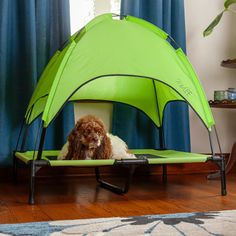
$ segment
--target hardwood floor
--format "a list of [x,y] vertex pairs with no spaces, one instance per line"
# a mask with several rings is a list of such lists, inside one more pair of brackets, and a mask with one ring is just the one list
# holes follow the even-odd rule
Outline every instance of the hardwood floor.
[[[168,182],[165,186],[161,180],[161,176],[154,176],[141,178],[135,177],[130,189],[128,193],[124,195],[117,195],[107,190],[98,187],[95,178],[89,177],[72,178],[68,177],[63,179],[49,178],[41,178],[37,180],[36,189],[36,203],[33,207],[27,204],[28,190],[28,182],[20,182],[16,186],[9,182],[0,182],[0,223],[11,223],[37,221],[45,221],[101,217],[124,216],[152,214],[174,213],[181,212],[212,211],[217,210],[236,209],[236,174],[231,174],[227,176],[227,182],[228,196],[220,196],[220,180],[207,180],[205,175],[192,175],[172,175],[168,176]],[[111,179],[118,182],[122,179]]]

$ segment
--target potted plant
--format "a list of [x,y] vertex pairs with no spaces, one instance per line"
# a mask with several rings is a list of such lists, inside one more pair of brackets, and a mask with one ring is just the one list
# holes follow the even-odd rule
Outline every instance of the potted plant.
[[[211,34],[213,30],[218,24],[220,21],[222,17],[225,12],[230,12],[234,14],[236,14],[236,11],[229,7],[231,6],[231,5],[236,3],[236,0],[225,0],[224,3],[224,8],[221,13],[218,14],[210,24],[204,31],[203,33],[204,37],[205,37]],[[229,67],[236,68],[236,59],[230,59],[228,60],[222,61],[221,65],[227,67]]]

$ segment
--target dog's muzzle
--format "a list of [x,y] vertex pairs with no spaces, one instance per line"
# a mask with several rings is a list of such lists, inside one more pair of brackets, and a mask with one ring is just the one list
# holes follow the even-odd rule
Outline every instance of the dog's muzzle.
[[89,144],[89,148],[96,148],[100,146],[101,144],[101,140],[99,139],[95,139],[97,140],[92,140],[94,141]]

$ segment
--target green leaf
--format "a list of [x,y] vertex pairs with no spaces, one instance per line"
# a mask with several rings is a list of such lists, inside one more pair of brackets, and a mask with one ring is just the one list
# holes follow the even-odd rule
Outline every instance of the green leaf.
[[224,5],[225,9],[228,9],[230,5],[236,3],[236,0],[225,0]]
[[203,33],[204,37],[208,36],[210,33],[211,35],[211,33],[216,25],[218,24],[221,19],[224,12],[223,10],[221,13],[216,16],[216,17],[204,31]]

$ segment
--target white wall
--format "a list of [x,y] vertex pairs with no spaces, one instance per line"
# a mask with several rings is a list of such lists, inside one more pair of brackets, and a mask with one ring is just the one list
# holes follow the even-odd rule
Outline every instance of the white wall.
[[[235,25],[236,21],[236,15],[226,13],[219,24],[215,29],[211,35],[205,38],[201,35],[203,31],[217,14],[219,14],[223,7],[223,0],[185,0],[185,16],[186,26],[187,48],[187,54],[197,73],[202,83],[207,95],[208,99],[213,99],[214,90],[223,90],[229,87],[236,87],[236,70],[222,67],[220,66],[221,60],[236,58],[236,29]],[[236,141],[236,110],[220,109],[213,109],[213,113],[219,133],[222,146],[223,152],[230,152],[233,142]],[[209,152],[208,143],[208,135],[196,116],[192,111],[190,115],[192,151],[201,152]]]

